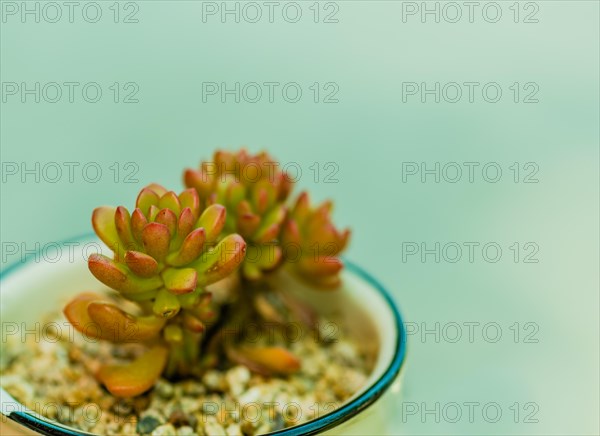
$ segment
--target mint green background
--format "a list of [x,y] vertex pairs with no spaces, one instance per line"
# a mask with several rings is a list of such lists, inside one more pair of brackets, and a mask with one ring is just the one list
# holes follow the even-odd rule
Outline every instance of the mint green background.
[[[13,97],[0,107],[2,162],[80,162],[98,162],[105,172],[100,182],[91,185],[77,175],[75,184],[64,178],[54,184],[10,177],[1,185],[1,241],[41,245],[90,231],[90,212],[97,204],[132,204],[136,192],[151,180],[180,190],[180,170],[210,156],[216,147],[266,148],[283,162],[296,162],[304,169],[300,187],[310,189],[316,199],[335,198],[337,222],[352,227],[354,234],[347,256],[374,274],[394,293],[406,319],[415,323],[496,322],[503,328],[503,339],[496,343],[464,340],[455,343],[411,336],[403,400],[427,404],[474,401],[499,403],[504,414],[497,424],[486,423],[479,412],[471,424],[465,416],[456,423],[408,417],[403,424],[401,409],[389,420],[392,434],[598,434],[599,385],[598,296],[598,128],[599,58],[598,3],[593,1],[540,1],[537,24],[516,24],[507,16],[494,25],[477,18],[476,23],[422,23],[417,19],[401,22],[401,2],[341,1],[337,24],[314,24],[308,17],[297,23],[220,23],[216,18],[202,24],[200,2],[139,1],[138,24],[113,24],[108,17],[97,23],[21,23],[17,18],[1,24],[1,78],[3,82],[96,81],[105,89],[114,81],[139,83],[138,104],[113,104],[107,94],[100,103],[22,103]],[[338,104],[314,104],[307,93],[300,103],[222,103],[214,98],[202,104],[200,83],[205,82],[296,81],[307,91],[311,82],[338,82]],[[498,81],[506,93],[499,103],[421,103],[416,97],[402,104],[401,82]],[[505,250],[500,262],[492,264],[477,258],[475,263],[402,262],[401,242],[498,242]],[[401,163],[406,162],[498,162],[505,171],[500,183],[485,183],[479,174],[474,183],[402,182]],[[536,82],[540,87],[538,104],[513,104],[507,88],[514,82]],[[538,264],[513,263],[508,247],[516,241],[539,244]],[[539,164],[538,184],[513,183],[508,167],[514,162]],[[114,162],[138,164],[138,184],[114,183],[108,167]],[[514,343],[510,327],[514,322],[539,324],[538,344]],[[311,163],[337,162],[339,183],[314,183]],[[539,423],[514,423],[510,404],[537,402]],[[505,14],[511,2],[501,2]]]

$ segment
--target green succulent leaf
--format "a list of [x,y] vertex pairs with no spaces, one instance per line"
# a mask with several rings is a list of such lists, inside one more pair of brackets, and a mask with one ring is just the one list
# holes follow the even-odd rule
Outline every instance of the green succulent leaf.
[[193,292],[185,294],[179,295],[177,297],[182,308],[187,309],[192,309],[201,301],[202,295],[206,295],[202,289],[197,287]]
[[191,266],[197,269],[199,274],[198,283],[201,287],[215,282],[227,276],[237,269],[242,262],[246,252],[246,244],[244,240],[240,235],[232,234],[220,241],[216,247],[204,255]]
[[165,327],[163,332],[163,336],[166,342],[173,344],[179,344],[183,342],[183,332],[180,326],[176,324],[170,324]]
[[202,172],[190,169],[186,169],[184,173],[184,182],[187,187],[194,189],[198,194],[204,198],[210,195],[212,191],[212,185],[213,181],[212,178],[203,173]]
[[160,211],[161,210],[158,206],[152,205],[151,205],[149,210],[148,217],[150,222],[155,221],[156,217]]
[[192,268],[166,268],[162,275],[165,287],[174,294],[178,295],[193,292],[196,288],[197,284],[198,274],[196,270]]
[[238,216],[236,226],[238,230],[241,235],[247,238],[252,238],[258,228],[260,224],[260,216],[250,213],[246,213]]
[[204,228],[198,228],[187,235],[178,251],[168,255],[166,262],[170,265],[179,267],[184,266],[194,261],[201,255],[204,245],[206,239],[205,230]]
[[151,206],[158,206],[159,202],[159,195],[155,192],[147,187],[142,189],[137,198],[136,203],[136,208],[140,209],[143,215],[147,216],[149,214]]
[[215,204],[208,207],[201,215],[197,224],[197,227],[201,227],[205,229],[206,235],[206,241],[211,242],[215,241],[221,232],[225,223],[226,211],[222,205]]
[[176,216],[180,214],[181,210],[181,206],[180,201],[177,195],[173,191],[169,191],[162,196],[159,201],[158,205],[160,209],[168,209],[172,211]]
[[156,316],[169,319],[175,316],[179,311],[181,307],[179,300],[177,297],[166,289],[159,290],[153,305],[153,311]]
[[122,293],[129,298],[135,297],[136,294],[145,294],[149,291],[152,291],[159,288],[162,284],[160,277],[156,276],[148,278],[139,277],[133,274],[129,269],[122,265],[103,255],[97,254],[92,254],[88,260],[88,266],[93,275],[104,284]]
[[115,223],[115,213],[117,209],[113,207],[104,206],[94,209],[92,216],[92,224],[95,232],[102,241],[114,252],[121,258],[122,254],[124,254],[124,250]]
[[199,216],[200,204],[200,200],[198,194],[195,189],[189,188],[184,191],[179,195],[179,199],[181,206],[182,210],[186,208],[189,208],[196,220]]

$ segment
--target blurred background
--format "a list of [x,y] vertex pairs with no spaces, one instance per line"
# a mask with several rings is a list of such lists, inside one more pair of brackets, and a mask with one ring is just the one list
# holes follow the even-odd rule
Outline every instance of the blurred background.
[[336,223],[353,228],[353,240],[346,256],[373,274],[394,294],[408,325],[409,345],[403,395],[389,421],[390,434],[599,434],[599,70],[599,3],[594,1],[403,2],[399,1],[278,2],[118,1],[63,3],[1,1],[1,216],[2,266],[13,264],[29,251],[41,249],[51,258],[61,241],[91,231],[91,209],[102,204],[131,206],[139,189],[152,181],[180,191],[182,170],[210,157],[216,148],[268,149],[288,170],[297,172],[298,189],[309,189],[314,199],[334,198]]

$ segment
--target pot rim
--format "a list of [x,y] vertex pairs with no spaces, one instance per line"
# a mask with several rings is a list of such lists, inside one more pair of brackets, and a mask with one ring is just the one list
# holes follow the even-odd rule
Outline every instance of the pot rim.
[[[401,314],[389,291],[370,274],[353,262],[343,258],[344,264],[347,269],[373,287],[382,296],[392,313],[397,334],[393,356],[391,362],[380,377],[360,395],[337,409],[320,417],[295,426],[269,433],[267,435],[288,436],[314,435],[331,429],[356,416],[377,401],[388,389],[393,383],[400,371],[405,361],[407,336]],[[43,434],[57,436],[76,436],[93,434],[65,426],[27,409],[13,398],[10,394],[0,387],[0,393],[2,404],[2,414],[22,425]],[[34,254],[30,254],[20,261],[13,263],[0,271],[0,282],[29,263]],[[64,243],[77,242],[84,240],[89,240],[97,237],[92,232],[60,242]],[[6,416],[5,411],[9,410],[9,405],[11,411]]]

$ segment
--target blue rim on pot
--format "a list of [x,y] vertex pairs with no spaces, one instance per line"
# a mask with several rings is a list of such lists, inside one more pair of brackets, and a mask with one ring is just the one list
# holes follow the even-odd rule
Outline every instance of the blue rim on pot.
[[[354,263],[344,259],[346,268],[368,283],[381,294],[392,312],[396,329],[398,333],[392,360],[380,378],[363,393],[334,411],[315,419],[296,426],[269,433],[268,435],[287,436],[313,435],[329,430],[354,417],[370,406],[388,390],[398,375],[405,360],[407,339],[406,332],[400,312],[390,293],[371,275]],[[4,389],[0,387],[0,394],[2,405],[2,412],[9,411],[6,416],[17,423],[45,435],[62,436],[92,435],[92,433],[76,430],[48,419],[36,413],[19,410],[22,406],[11,397]],[[0,271],[0,281],[28,263],[33,256],[26,257],[23,261],[14,263]],[[96,236],[88,233],[79,237],[65,241],[63,243],[76,242]]]

